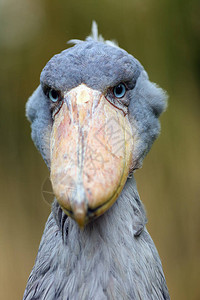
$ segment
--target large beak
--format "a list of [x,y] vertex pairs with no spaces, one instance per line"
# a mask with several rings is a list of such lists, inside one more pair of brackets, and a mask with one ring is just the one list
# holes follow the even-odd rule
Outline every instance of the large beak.
[[119,195],[123,188],[130,170],[133,147],[133,141],[130,123],[127,116],[119,109],[108,102],[103,94],[96,90],[91,89],[82,84],[69,92],[65,93],[63,102],[59,112],[55,115],[51,139],[51,180],[54,193],[61,207],[65,213],[76,220],[81,228],[92,219],[102,214],[112,205]]

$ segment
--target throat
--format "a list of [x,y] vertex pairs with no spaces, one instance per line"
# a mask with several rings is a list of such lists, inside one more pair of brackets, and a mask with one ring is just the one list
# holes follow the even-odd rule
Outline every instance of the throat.
[[122,273],[126,273],[132,259],[134,238],[141,234],[146,222],[146,218],[143,206],[140,202],[135,183],[134,178],[130,178],[127,182],[120,196],[114,205],[103,215],[89,224],[81,231],[75,221],[65,215],[56,203],[53,211],[56,211],[55,218],[62,234],[62,255],[62,261],[60,261],[62,268],[65,268],[68,276],[74,272],[85,278],[95,276],[96,281],[98,276],[100,281],[108,282],[114,280],[111,275],[112,271],[115,270],[114,274],[121,274],[120,279],[124,277]]
[[55,201],[52,209],[52,213],[48,219],[40,245],[36,262],[30,277],[26,292],[29,298],[23,299],[33,299],[32,294],[34,291],[34,299],[68,299],[72,300],[99,299],[103,300],[110,299],[120,300],[125,299],[129,300],[136,299],[169,299],[161,264],[157,251],[145,227],[146,222],[146,218],[143,206],[140,201],[135,184],[134,178],[130,178],[127,182],[121,194],[114,205],[102,216],[87,225],[84,230],[80,230],[75,221],[67,217]]

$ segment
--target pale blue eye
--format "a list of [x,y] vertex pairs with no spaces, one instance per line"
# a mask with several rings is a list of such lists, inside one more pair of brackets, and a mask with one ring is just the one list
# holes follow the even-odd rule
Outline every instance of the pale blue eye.
[[126,86],[122,83],[119,84],[113,88],[113,93],[116,98],[121,98],[125,95],[126,91]]
[[56,102],[58,101],[60,96],[59,92],[53,89],[50,89],[48,93],[48,96],[51,101],[55,103]]

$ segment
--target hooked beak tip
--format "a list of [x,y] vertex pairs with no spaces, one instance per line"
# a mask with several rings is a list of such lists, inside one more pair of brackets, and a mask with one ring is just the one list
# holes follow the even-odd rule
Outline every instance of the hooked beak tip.
[[73,213],[75,221],[76,221],[81,229],[83,229],[85,225],[87,222],[87,208],[84,202],[80,203],[74,203],[73,206]]

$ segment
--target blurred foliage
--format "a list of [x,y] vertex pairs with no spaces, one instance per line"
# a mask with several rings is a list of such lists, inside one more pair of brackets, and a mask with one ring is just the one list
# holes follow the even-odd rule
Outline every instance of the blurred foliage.
[[0,5],[0,54],[1,62],[0,85],[0,134],[1,138],[0,173],[1,190],[0,229],[0,299],[21,299],[22,295],[37,252],[38,246],[50,208],[42,199],[41,191],[43,183],[48,176],[48,170],[31,142],[29,125],[25,117],[25,104],[29,96],[39,83],[40,72],[48,60],[54,55],[67,47],[66,42],[72,38],[84,39],[90,32],[92,20],[96,20],[99,26],[99,30],[106,39],[116,39],[120,46],[132,54],[142,62],[151,79],[167,90],[170,96],[168,109],[162,118],[162,134],[145,160],[143,170],[137,171],[136,176],[141,197],[146,207],[149,218],[148,228],[159,250],[172,299],[191,300],[200,299],[199,279],[200,275],[200,239],[199,235],[200,223],[200,194],[199,165],[200,141],[199,136],[200,128],[199,103],[200,87],[200,2],[196,0],[123,0],[104,0],[100,1],[84,0],[77,1],[1,0]]

